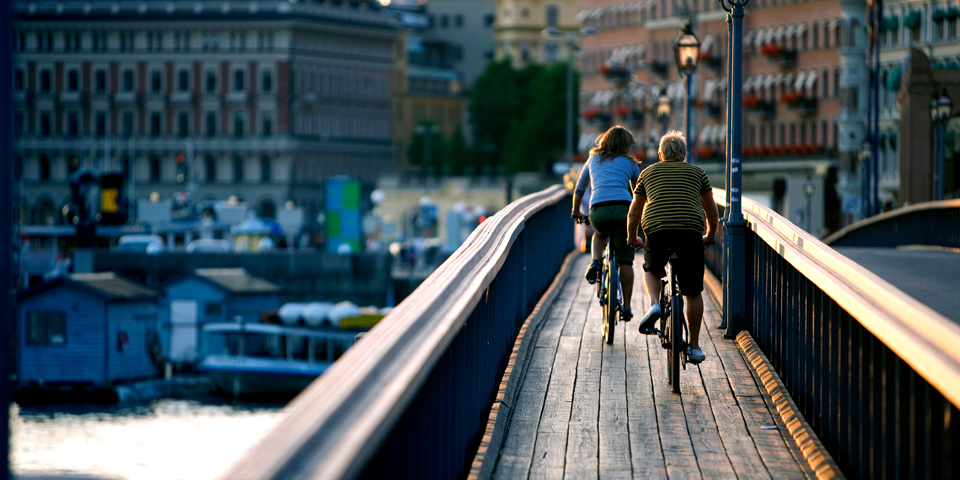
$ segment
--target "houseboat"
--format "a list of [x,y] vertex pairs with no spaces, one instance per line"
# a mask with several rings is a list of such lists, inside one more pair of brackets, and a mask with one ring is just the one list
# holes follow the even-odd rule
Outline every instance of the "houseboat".
[[222,392],[235,396],[244,395],[294,395],[302,390],[321,374],[353,344],[361,330],[337,328],[308,328],[259,323],[233,322],[229,323],[212,323],[203,326],[201,345],[203,353],[199,368],[208,375]]

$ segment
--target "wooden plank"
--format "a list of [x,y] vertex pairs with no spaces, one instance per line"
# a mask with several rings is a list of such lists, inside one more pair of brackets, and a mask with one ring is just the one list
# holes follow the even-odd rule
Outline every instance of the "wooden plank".
[[665,350],[660,348],[659,339],[655,336],[647,336],[647,345],[650,352],[650,365],[652,373],[652,382],[658,422],[660,439],[668,478],[673,479],[702,478],[702,476],[686,425],[686,421],[680,396],[672,392],[666,380],[666,365]]
[[566,454],[566,466],[563,478],[578,479],[598,477],[599,440],[598,421],[599,392],[601,368],[602,340],[598,327],[600,323],[589,320],[600,316],[599,306],[595,303],[587,311],[587,316],[580,325],[581,345],[578,362],[575,388],[573,393]]
[[698,368],[689,364],[686,370],[681,370],[681,399],[687,428],[699,468],[704,478],[730,478],[734,476],[734,471],[720,437],[716,420],[713,414]]
[[613,345],[602,344],[602,357],[599,412],[599,470],[601,478],[618,478],[625,474],[628,479],[631,474],[631,465],[626,386],[626,375],[625,324],[621,322],[616,326]]
[[[629,424],[629,435],[632,470],[635,478],[652,479],[667,479],[667,474],[660,439],[652,381],[649,355],[654,351],[648,347],[647,336],[639,334],[636,329],[643,312],[647,310],[649,302],[643,288],[642,275],[637,275],[638,280],[635,284],[633,302],[636,319],[625,326],[626,356],[626,389]],[[657,342],[655,349],[660,350]]]

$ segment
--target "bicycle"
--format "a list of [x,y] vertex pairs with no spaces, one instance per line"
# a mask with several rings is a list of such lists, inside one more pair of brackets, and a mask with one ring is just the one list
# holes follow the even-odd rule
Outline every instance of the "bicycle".
[[612,252],[609,241],[602,256],[602,267],[599,279],[597,283],[597,293],[602,311],[602,328],[603,338],[607,344],[612,344],[614,339],[614,333],[619,315],[623,310],[623,295],[619,277],[619,272],[615,254]]
[[678,260],[675,249],[666,249],[669,255],[667,269],[667,277],[669,281],[661,279],[661,292],[659,303],[661,311],[660,326],[658,333],[662,348],[667,349],[667,372],[668,382],[672,387],[673,393],[680,393],[680,368],[686,369],[688,358],[686,353],[689,335],[689,327],[683,311],[683,300],[680,292],[674,263]]
[[[619,272],[615,254],[611,249],[611,242],[608,241],[603,254],[600,273],[598,279],[594,282],[597,288],[597,295],[602,311],[602,334],[604,341],[608,344],[613,344],[615,328],[620,314],[623,310],[623,295],[619,277]],[[579,223],[589,225],[589,218],[584,216],[575,220]],[[616,285],[615,290],[610,286]]]

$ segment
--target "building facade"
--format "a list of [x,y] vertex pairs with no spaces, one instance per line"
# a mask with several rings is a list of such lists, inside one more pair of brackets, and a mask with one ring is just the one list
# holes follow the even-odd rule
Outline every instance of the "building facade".
[[453,66],[462,74],[462,82],[465,90],[469,91],[477,77],[483,72],[488,62],[494,58],[494,41],[495,5],[494,0],[430,0],[428,5],[432,26],[432,32],[435,37],[458,45],[459,49]]
[[541,35],[544,28],[553,27],[568,33],[580,31],[580,23],[577,17],[582,2],[571,0],[552,0],[545,2],[530,0],[496,0],[495,43],[495,60],[510,58],[514,67],[519,68],[530,63],[549,63],[568,58],[568,44],[562,37],[546,38]]
[[21,2],[13,4],[18,20],[13,31],[15,100],[14,125],[22,223],[60,224],[62,207],[69,201],[69,175],[85,167],[97,173],[122,172],[131,197],[143,202],[155,193],[161,201],[177,198],[191,202],[237,197],[267,218],[289,200],[306,207],[309,219],[319,212],[322,180],[333,175],[348,175],[373,181],[377,173],[394,168],[390,120],[395,48],[402,31],[396,21],[365,2],[331,3],[274,1],[199,1],[85,2],[65,0],[40,4]]

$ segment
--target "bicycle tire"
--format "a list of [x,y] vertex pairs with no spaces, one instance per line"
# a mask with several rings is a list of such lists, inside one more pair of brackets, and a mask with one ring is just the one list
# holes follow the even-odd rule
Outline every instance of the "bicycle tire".
[[[671,336],[673,337],[671,341],[671,383],[673,393],[680,393],[680,386],[681,352],[685,347],[685,342],[682,341],[683,330],[682,319],[683,314],[680,295],[675,289],[672,289],[671,304]],[[676,286],[675,281],[672,285]]]
[[619,283],[618,273],[615,263],[612,259],[612,256],[606,256],[605,261],[605,269],[607,289],[607,296],[604,308],[604,339],[608,345],[613,343],[618,311],[617,307],[618,303],[618,288],[616,287]]

